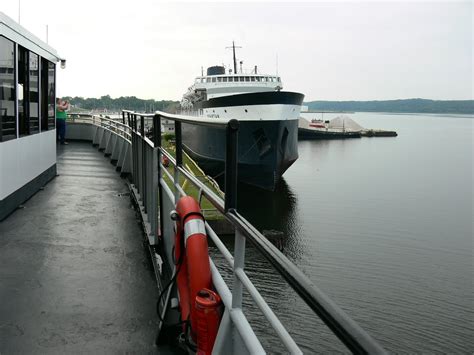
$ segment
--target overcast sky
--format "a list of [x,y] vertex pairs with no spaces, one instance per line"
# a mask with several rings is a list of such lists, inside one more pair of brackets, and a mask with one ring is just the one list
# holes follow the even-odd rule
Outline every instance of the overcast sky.
[[[250,69],[257,65],[260,72],[272,74],[277,70],[283,81],[284,89],[305,93],[305,100],[379,100],[418,97],[436,99],[472,99],[473,67],[473,7],[472,2],[291,2],[167,2],[147,0],[104,1],[96,0],[67,1],[49,0],[21,0],[21,24],[40,38],[46,40],[46,23],[49,27],[49,42],[67,61],[67,69],[58,71],[58,95],[96,97],[104,95],[179,100],[203,67],[219,64],[232,65],[232,52],[225,48],[234,41],[243,48],[237,51],[238,60],[244,60],[244,68]],[[1,0],[0,10],[18,22],[18,0]]]

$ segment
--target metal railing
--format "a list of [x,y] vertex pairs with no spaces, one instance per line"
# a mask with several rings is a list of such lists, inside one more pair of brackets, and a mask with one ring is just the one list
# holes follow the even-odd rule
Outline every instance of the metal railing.
[[[160,112],[153,114],[142,114],[130,111],[122,111],[122,124],[128,123],[132,150],[132,187],[141,202],[140,206],[147,227],[150,243],[156,243],[158,238],[167,239],[165,227],[168,222],[164,220],[167,211],[164,206],[169,204],[165,197],[174,203],[185,194],[179,183],[180,174],[199,189],[200,200],[203,196],[235,227],[234,257],[206,222],[206,231],[233,271],[233,286],[231,292],[211,259],[211,268],[214,285],[221,296],[226,309],[221,326],[227,325],[240,336],[230,338],[241,339],[243,343],[239,346],[233,345],[234,354],[245,348],[249,353],[259,353],[264,351],[242,311],[242,290],[246,289],[257,306],[269,322],[288,351],[292,353],[301,353],[301,351],[245,273],[245,244],[248,239],[306,303],[344,344],[354,353],[380,354],[386,352],[374,340],[321,291],[285,256],[244,218],[236,210],[238,154],[238,135],[239,123],[236,119],[227,121],[197,118]],[[182,124],[190,124],[222,129],[226,137],[225,184],[225,196],[224,200],[205,185],[183,166],[183,153]],[[176,149],[175,158],[161,146],[161,118],[175,121]],[[151,120],[153,141],[145,136],[145,120]],[[166,156],[174,168],[174,176],[162,164],[162,156]],[[215,346],[222,350],[226,348],[225,340],[217,338]],[[171,246],[168,246],[165,258],[171,258]],[[165,180],[164,175],[170,179],[172,190]],[[168,235],[168,243],[173,243],[175,239]],[[110,125],[107,129],[114,130]]]
[[131,143],[131,128],[129,124],[123,118],[119,119],[115,119],[101,115],[95,115],[79,113],[71,113],[73,114],[68,114],[67,121],[71,123],[85,123],[92,124],[96,126],[101,127],[127,140]]

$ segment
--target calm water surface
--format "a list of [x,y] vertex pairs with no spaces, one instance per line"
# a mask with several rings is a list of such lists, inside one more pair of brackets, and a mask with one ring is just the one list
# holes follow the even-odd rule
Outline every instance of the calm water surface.
[[[299,143],[299,159],[286,173],[277,193],[270,193],[241,187],[238,210],[261,230],[272,229],[284,232],[283,252],[302,269],[307,276],[389,351],[403,353],[425,352],[474,353],[473,308],[473,152],[474,119],[468,116],[404,115],[369,113],[356,113],[349,116],[364,127],[396,130],[400,136],[393,138],[368,138],[328,141],[304,141]],[[309,310],[249,244],[246,259],[246,268],[268,302],[276,307],[278,316],[289,325],[290,331],[305,352],[346,351],[341,344]],[[279,342],[273,340],[268,325],[260,321],[249,303],[246,311],[256,331],[263,335],[264,343],[271,352],[284,352]],[[336,115],[326,115],[324,119],[330,119]]]

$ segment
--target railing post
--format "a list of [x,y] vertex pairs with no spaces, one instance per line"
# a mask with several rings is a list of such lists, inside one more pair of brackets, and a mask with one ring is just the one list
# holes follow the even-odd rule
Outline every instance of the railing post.
[[146,187],[146,150],[145,133],[144,120],[144,116],[140,116],[141,150],[141,189],[140,193],[142,197],[142,200],[145,211],[145,213],[147,212],[146,207],[147,194]]
[[[157,170],[153,169],[153,177],[157,176],[156,182],[153,178],[154,193],[153,196],[154,209],[154,213],[153,217],[156,222],[155,225],[155,236],[159,236],[161,238],[163,234],[163,214],[162,212],[163,200],[161,183],[160,183],[162,175],[161,170],[161,115],[155,114],[153,118],[153,134],[154,146],[156,149]],[[158,241],[156,237],[155,242],[156,244]],[[158,207],[156,204],[158,198]],[[159,215],[159,224],[157,224]],[[159,227],[159,233],[157,232]],[[157,192],[158,196],[156,196]]]
[[176,185],[179,185],[179,172],[178,167],[182,167],[183,160],[181,159],[183,158],[182,151],[182,127],[181,122],[177,121],[175,121],[175,136],[176,144],[175,142],[176,148],[176,165],[174,174],[175,194],[175,202],[176,204],[180,196],[179,191],[176,187]]
[[233,119],[228,122],[226,129],[226,149],[225,172],[225,211],[236,208],[237,200],[237,184],[238,162],[238,136],[239,122],[235,119]]
[[125,124],[125,112],[122,111],[122,123]]
[[137,177],[136,184],[139,195],[139,201],[143,201],[141,182],[141,149],[141,145],[139,127],[139,119],[138,115],[134,112],[134,118],[136,134],[136,159]]
[[133,156],[134,176],[134,184],[138,191],[138,182],[139,184],[138,175],[138,143],[137,128],[136,115],[132,114],[131,118],[132,122],[133,136],[134,137],[133,142],[133,151],[132,149]]
[[[239,269],[244,269],[245,259],[245,238],[237,228],[235,231],[234,254],[233,282],[232,293],[232,310],[242,309],[242,302],[243,286],[241,281],[238,277],[236,273]],[[235,326],[233,326],[232,331],[234,334],[233,339],[234,337],[233,347],[234,353],[237,354],[241,352],[242,346],[236,339],[240,339],[238,332]]]

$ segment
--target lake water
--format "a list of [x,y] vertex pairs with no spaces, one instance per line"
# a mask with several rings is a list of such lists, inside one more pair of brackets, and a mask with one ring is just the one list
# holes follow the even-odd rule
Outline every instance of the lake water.
[[[371,113],[357,113],[347,115],[366,128],[396,130],[400,136],[393,138],[368,138],[326,141],[303,141],[299,143],[299,160],[284,174],[284,180],[275,193],[247,188],[240,189],[238,210],[261,230],[272,229],[284,232],[283,252],[304,271],[309,278],[389,351],[401,353],[474,353],[473,317],[473,153],[474,119],[468,116],[456,115],[402,115]],[[346,350],[309,309],[252,247],[247,245],[246,269],[269,303],[277,309],[277,313],[305,352],[333,352]],[[252,306],[247,301],[245,310],[257,332],[263,335],[264,343],[272,353],[284,352],[282,345],[271,337],[269,326],[258,319]],[[323,119],[330,119],[337,115],[325,114]]]

